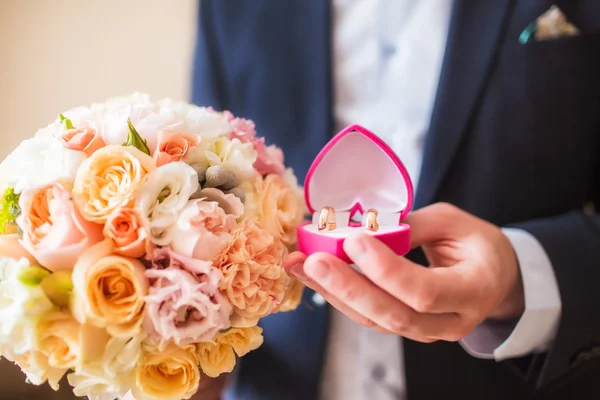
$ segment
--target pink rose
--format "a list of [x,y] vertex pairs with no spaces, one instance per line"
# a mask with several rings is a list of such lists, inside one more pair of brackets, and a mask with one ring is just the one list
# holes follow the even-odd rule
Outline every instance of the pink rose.
[[236,225],[236,219],[243,214],[243,205],[239,199],[233,195],[224,193],[218,189],[208,188],[200,192],[201,198],[189,202],[181,212],[176,223],[173,228],[171,246],[175,252],[187,257],[200,260],[211,261],[219,257],[227,247],[232,238],[231,231]]
[[158,144],[153,156],[156,162],[157,168],[165,164],[182,160],[186,155],[190,147],[194,146],[198,144],[197,138],[193,135],[178,133],[161,133],[158,137]]
[[284,156],[282,150],[273,145],[269,146],[265,146],[265,139],[256,137],[255,125],[253,121],[240,118],[234,118],[230,112],[223,113],[229,121],[232,129],[231,138],[237,138],[243,143],[252,143],[257,153],[257,159],[254,164],[254,168],[262,175],[275,174],[283,174],[285,170],[284,161]]
[[[167,249],[158,250],[156,255],[161,261],[153,264],[169,265],[164,269],[150,269],[146,271],[146,276],[151,280],[151,286],[146,301],[147,312],[144,327],[149,334],[151,340],[157,341],[160,349],[166,347],[171,341],[180,346],[194,343],[212,341],[217,333],[222,330],[230,327],[230,316],[232,309],[230,305],[220,293],[218,287],[222,274],[207,262],[199,269],[197,264],[192,268]],[[184,269],[185,267],[196,270],[197,276]]]
[[103,239],[102,226],[87,221],[80,215],[71,198],[71,193],[56,182],[41,188],[27,190],[22,193],[19,200],[21,213],[17,219],[17,223],[23,232],[21,243],[25,249],[45,267],[53,271],[61,269],[71,269],[79,257],[85,250]]
[[105,144],[101,136],[97,134],[95,130],[89,126],[85,128],[75,129],[70,129],[63,133],[60,137],[64,144],[65,148],[72,150],[83,151],[88,157],[97,150],[105,146]]

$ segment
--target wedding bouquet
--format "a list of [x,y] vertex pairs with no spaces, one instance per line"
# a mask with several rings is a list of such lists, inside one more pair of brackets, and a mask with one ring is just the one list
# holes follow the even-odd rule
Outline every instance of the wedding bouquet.
[[286,274],[281,262],[296,243],[296,229],[304,217],[303,196],[292,171],[285,168],[282,151],[256,135],[254,122],[221,112],[167,99],[152,103],[146,94],[137,94],[63,112],[55,121],[21,144],[0,164],[0,354],[23,369],[29,383],[39,385],[47,381],[54,390],[65,375],[76,396],[110,400],[130,394],[137,399],[188,399],[197,392],[202,374],[212,378],[232,370],[237,359],[262,345],[262,331],[257,321],[273,313],[295,309],[300,301],[303,286]]

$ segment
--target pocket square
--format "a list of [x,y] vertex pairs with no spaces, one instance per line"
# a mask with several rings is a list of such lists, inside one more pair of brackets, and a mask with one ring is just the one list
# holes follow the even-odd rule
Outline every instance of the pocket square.
[[570,36],[576,36],[580,34],[579,29],[569,21],[563,13],[557,6],[553,5],[550,9],[541,15],[533,22],[526,27],[519,37],[519,41],[524,44],[532,40],[539,41],[543,41]]

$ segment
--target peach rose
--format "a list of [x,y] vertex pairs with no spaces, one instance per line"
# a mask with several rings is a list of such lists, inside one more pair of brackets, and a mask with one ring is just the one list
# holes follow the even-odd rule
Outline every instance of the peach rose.
[[90,248],[83,253],[75,265],[72,276],[74,289],[70,302],[71,309],[76,320],[81,324],[89,322],[95,326],[105,328],[112,336],[121,337],[131,337],[140,332],[145,312],[145,297],[148,293],[149,283],[145,275],[145,269],[141,261],[120,256],[114,254],[114,244],[108,239]]
[[172,230],[172,238],[171,247],[175,252],[187,257],[202,260],[211,261],[221,256],[233,237],[230,232],[236,225],[236,219],[243,214],[243,205],[239,199],[231,194],[225,194],[218,189],[211,188],[202,190],[200,194],[201,198],[189,202],[179,215],[178,219]]
[[228,342],[233,348],[235,352],[240,358],[251,352],[259,348],[263,343],[264,339],[262,335],[263,329],[258,326],[251,326],[253,327],[241,328],[232,328],[222,333],[222,338]]
[[39,262],[24,248],[20,242],[21,236],[17,234],[2,234],[0,237],[0,253],[4,257],[9,257],[14,259],[18,259],[25,258],[32,264],[39,264]]
[[102,351],[110,338],[106,330],[89,325],[80,325],[69,312],[55,311],[46,315],[40,320],[37,331],[37,349],[47,358],[49,366],[65,372],[78,366],[85,362],[96,359],[102,356]]
[[197,354],[201,370],[209,377],[215,378],[224,373],[228,373],[232,372],[236,364],[236,360],[232,345],[229,343],[222,337],[218,337],[213,342],[197,343]]
[[38,189],[26,190],[21,194],[19,202],[21,213],[16,221],[23,233],[21,245],[45,267],[53,271],[61,269],[71,269],[79,257],[86,249],[102,240],[102,227],[87,221],[81,216],[71,199],[71,193],[58,183],[54,183]]
[[156,162],[156,166],[158,167],[171,162],[181,161],[186,155],[190,147],[198,145],[198,140],[195,135],[180,133],[161,132],[158,136],[158,143],[153,156]]
[[218,266],[224,276],[220,283],[220,288],[225,294],[234,308],[234,313],[232,317],[232,327],[246,327],[256,325],[259,319],[268,315],[277,309],[284,298],[288,282],[288,277],[282,266],[282,261],[286,251],[280,241],[274,239],[268,232],[252,222],[246,221],[233,231],[234,238],[224,255],[219,261]]
[[272,174],[264,177],[259,176],[252,182],[245,182],[241,186],[247,196],[244,203],[245,209],[244,219],[258,221],[271,235],[280,240],[287,246],[293,246],[296,242],[296,229],[303,220],[304,214],[304,201],[298,186],[290,172],[286,175]]
[[132,258],[137,258],[141,257],[146,253],[147,239],[147,220],[140,212],[133,208],[128,207],[124,207],[116,210],[109,216],[104,227],[103,232],[104,236],[112,240],[115,246],[115,253]]
[[47,381],[51,388],[56,391],[59,389],[59,383],[65,372],[61,369],[53,368],[48,365],[48,358],[39,351],[33,350],[22,354],[14,356],[3,354],[8,360],[18,365],[25,374],[30,382],[34,385],[38,386],[43,384]]
[[171,344],[162,351],[146,350],[136,368],[135,384],[132,389],[132,395],[137,400],[178,400],[191,398],[198,391],[200,379],[200,372],[195,346],[191,345],[181,347]]
[[84,152],[89,157],[97,150],[105,146],[105,144],[101,136],[91,127],[85,127],[87,128],[74,129],[70,129],[63,133],[60,137],[64,144],[65,148]]
[[301,302],[304,289],[304,285],[300,281],[296,279],[290,278],[289,284],[284,299],[281,304],[278,310],[282,312],[292,311],[298,308]]
[[109,145],[98,150],[83,162],[77,172],[74,184],[73,197],[81,213],[86,220],[103,224],[116,209],[132,205],[136,191],[140,188],[148,173],[156,168],[154,160],[150,156],[131,146]]

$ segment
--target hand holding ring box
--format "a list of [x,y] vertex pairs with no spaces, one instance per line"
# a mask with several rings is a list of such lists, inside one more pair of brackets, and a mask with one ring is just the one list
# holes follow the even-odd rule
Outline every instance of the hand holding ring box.
[[[311,166],[306,177],[304,189],[306,203],[312,215],[312,222],[305,223],[298,228],[298,249],[308,255],[319,252],[328,252],[349,263],[353,263],[343,251],[343,242],[349,236],[361,232],[373,235],[384,243],[399,255],[406,255],[410,250],[410,226],[402,222],[412,207],[413,199],[413,186],[407,171],[403,164],[389,146],[373,133],[358,125],[351,125],[340,132],[322,149]],[[362,215],[362,223],[354,222],[353,217],[358,214]]]

